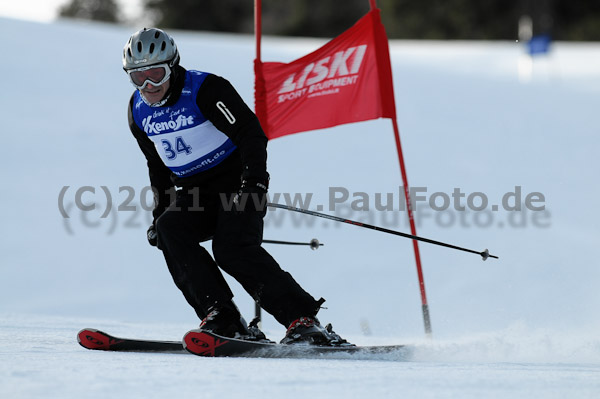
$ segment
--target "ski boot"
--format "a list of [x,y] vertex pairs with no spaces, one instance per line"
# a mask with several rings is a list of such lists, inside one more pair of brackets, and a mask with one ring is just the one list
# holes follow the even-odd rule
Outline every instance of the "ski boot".
[[316,317],[301,317],[290,324],[285,336],[280,342],[282,344],[305,344],[323,346],[354,346],[334,332],[330,323],[324,329]]
[[206,317],[202,321],[198,329],[213,333],[221,336],[233,338],[239,338],[250,335],[250,332],[246,326],[245,322],[236,306],[227,304],[224,305],[216,303],[208,309]]

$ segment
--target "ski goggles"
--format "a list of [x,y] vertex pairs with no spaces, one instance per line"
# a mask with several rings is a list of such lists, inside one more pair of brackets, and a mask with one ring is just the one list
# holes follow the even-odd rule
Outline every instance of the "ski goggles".
[[170,67],[166,64],[160,64],[142,67],[130,70],[126,70],[131,82],[136,89],[141,90],[145,88],[147,84],[151,84],[154,86],[159,86],[165,83],[169,79],[171,72]]

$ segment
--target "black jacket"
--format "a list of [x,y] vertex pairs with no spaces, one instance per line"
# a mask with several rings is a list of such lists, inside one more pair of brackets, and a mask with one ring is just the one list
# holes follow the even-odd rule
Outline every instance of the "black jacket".
[[[135,122],[132,115],[133,94],[129,102],[128,113],[129,126],[147,160],[151,185],[157,194],[154,216],[155,220],[166,209],[173,198],[169,195],[174,186],[189,188],[198,188],[200,192],[231,193],[236,192],[240,185],[242,174],[245,179],[252,180],[265,184],[269,181],[266,168],[267,152],[266,153],[267,139],[256,116],[244,102],[232,85],[224,78],[210,74],[205,79],[198,91],[196,102],[201,112],[218,129],[230,138],[237,148],[229,157],[215,167],[188,177],[179,177],[173,174],[161,160],[152,142],[143,130]],[[185,69],[177,65],[172,74],[169,100],[162,107],[173,106],[179,98],[185,82]],[[223,102],[236,120],[232,125],[217,107],[216,102]]]

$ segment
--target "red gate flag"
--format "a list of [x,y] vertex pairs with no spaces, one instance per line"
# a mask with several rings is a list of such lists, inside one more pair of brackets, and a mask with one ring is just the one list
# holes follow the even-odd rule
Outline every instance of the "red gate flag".
[[270,139],[294,133],[383,117],[395,119],[395,107],[387,35],[380,19],[379,9],[373,9],[352,27],[314,52],[290,63],[267,62],[255,61],[256,93],[255,109],[266,135]]

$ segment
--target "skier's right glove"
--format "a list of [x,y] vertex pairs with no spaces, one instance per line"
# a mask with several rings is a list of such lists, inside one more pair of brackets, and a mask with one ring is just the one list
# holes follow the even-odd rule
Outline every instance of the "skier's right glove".
[[157,245],[157,234],[156,229],[154,224],[153,224],[148,228],[147,233],[147,239],[150,245],[156,247]]

